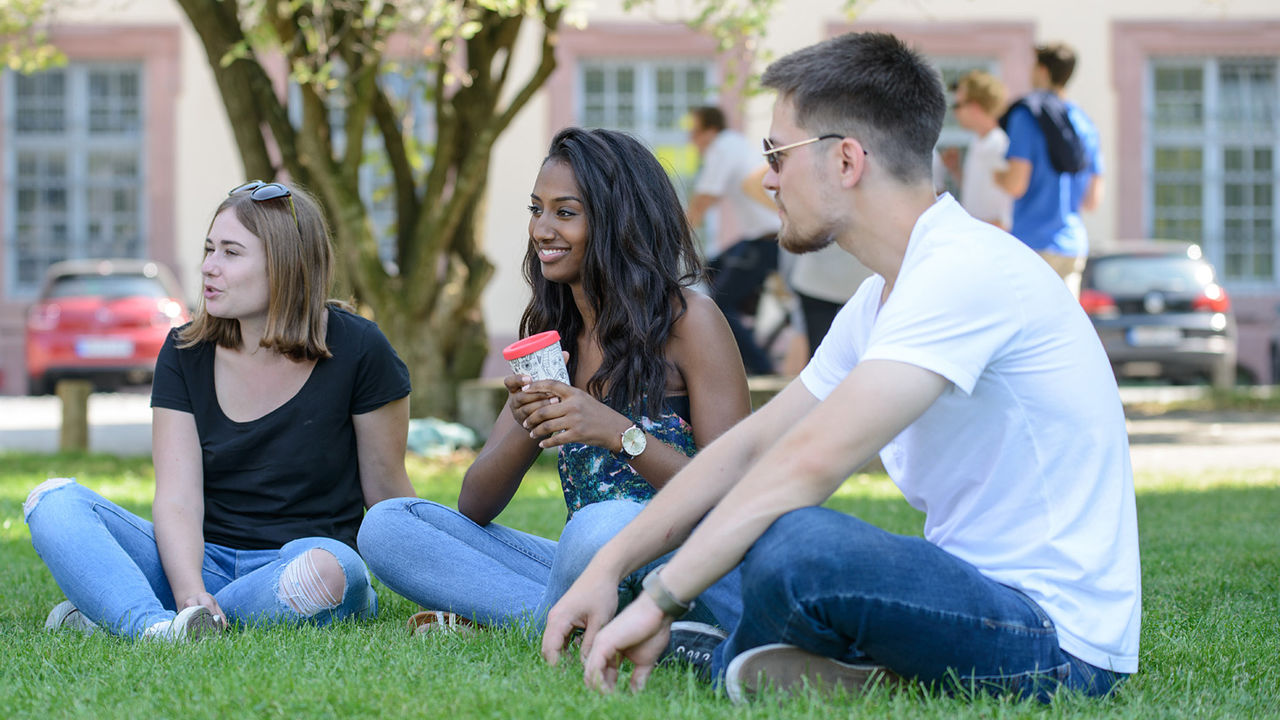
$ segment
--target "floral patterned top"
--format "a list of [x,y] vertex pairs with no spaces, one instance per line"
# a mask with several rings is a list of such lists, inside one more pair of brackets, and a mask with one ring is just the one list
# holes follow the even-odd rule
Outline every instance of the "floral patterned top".
[[[607,500],[624,499],[645,503],[656,493],[656,489],[615,453],[603,448],[579,443],[571,443],[562,446],[559,453],[558,466],[569,518],[580,508],[593,503]],[[652,436],[690,457],[694,455],[697,449],[690,424],[687,419],[690,414],[688,396],[668,396],[665,400],[662,414],[655,420],[626,411],[620,411]]]

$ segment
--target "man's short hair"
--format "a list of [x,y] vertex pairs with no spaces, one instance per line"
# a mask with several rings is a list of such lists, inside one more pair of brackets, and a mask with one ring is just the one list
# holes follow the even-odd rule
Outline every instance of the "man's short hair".
[[932,177],[932,154],[940,133],[946,109],[946,100],[939,74],[923,57],[890,33],[849,33],[791,53],[768,66],[761,80],[762,85],[775,90],[794,105],[797,124],[814,134],[837,133],[856,138],[894,177],[904,182],[914,182]]
[[1036,46],[1035,51],[1037,63],[1048,71],[1050,82],[1054,87],[1064,87],[1072,76],[1076,62],[1076,53],[1072,47],[1064,43],[1059,42]]
[[1004,108],[1007,94],[1006,88],[1000,80],[990,73],[980,70],[973,70],[961,77],[956,83],[955,90],[963,90],[966,101],[975,103],[985,112],[990,115],[998,116]]
[[696,124],[695,129],[711,129],[719,132],[725,130],[727,126],[725,115],[720,108],[712,106],[701,106],[692,109],[690,113]]

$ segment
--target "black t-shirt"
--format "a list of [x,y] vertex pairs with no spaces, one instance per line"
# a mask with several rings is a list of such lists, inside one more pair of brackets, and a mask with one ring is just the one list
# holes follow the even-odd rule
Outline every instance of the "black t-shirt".
[[319,360],[300,391],[278,408],[257,420],[236,423],[225,416],[217,400],[214,384],[214,344],[206,342],[180,351],[176,346],[176,330],[170,333],[158,357],[150,405],[194,414],[202,451],[205,541],[236,549],[277,548],[297,538],[319,536],[334,538],[354,547],[364,508],[352,415],[367,413],[410,393],[409,371],[375,323],[331,305],[325,341],[333,357]]

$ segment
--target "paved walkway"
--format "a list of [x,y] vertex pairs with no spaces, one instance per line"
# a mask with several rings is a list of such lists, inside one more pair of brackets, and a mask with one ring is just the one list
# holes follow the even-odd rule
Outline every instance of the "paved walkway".
[[[1133,465],[1136,471],[1180,470],[1190,472],[1210,469],[1280,467],[1280,414],[1230,412],[1216,413],[1176,413],[1128,420]],[[94,394],[89,401],[90,449],[96,452],[109,452],[125,455],[145,455],[151,452],[149,397],[144,388],[133,392]],[[0,450],[24,450],[38,452],[56,452],[61,408],[57,397],[39,397],[0,397]],[[1125,401],[1168,402],[1194,397],[1199,390],[1195,388],[1122,388]]]
[[[90,451],[107,452],[123,455],[149,455],[151,451],[151,415],[148,393],[95,393],[89,397]],[[61,402],[54,396],[26,397],[0,396],[0,450],[20,450],[49,453],[57,452],[61,413]]]

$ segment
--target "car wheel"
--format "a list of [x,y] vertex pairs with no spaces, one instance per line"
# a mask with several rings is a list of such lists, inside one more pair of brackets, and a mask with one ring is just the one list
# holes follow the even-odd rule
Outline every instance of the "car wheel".
[[1270,346],[1270,366],[1271,373],[1270,382],[1274,385],[1280,385],[1280,341],[1273,341]]
[[48,376],[28,376],[28,394],[34,396],[47,395],[52,394],[52,384]]
[[1234,387],[1236,380],[1236,366],[1234,362],[1230,360],[1225,359],[1217,362],[1210,368],[1210,383],[1216,389],[1225,390]]

